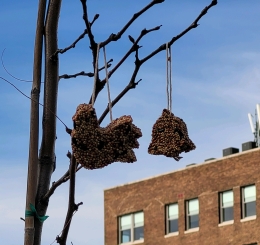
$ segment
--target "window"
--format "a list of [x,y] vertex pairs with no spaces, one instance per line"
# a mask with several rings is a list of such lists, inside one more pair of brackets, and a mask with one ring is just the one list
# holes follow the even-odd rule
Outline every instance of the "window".
[[178,208],[178,203],[174,203],[166,206],[166,234],[176,232],[178,232],[178,213],[179,215]]
[[188,230],[194,228],[199,227],[199,203],[198,198],[194,199],[193,199],[186,201],[186,230]]
[[256,189],[255,185],[251,185],[242,188],[242,218],[250,217],[251,216],[255,216],[256,214]]
[[130,214],[119,217],[119,233],[120,231],[119,238],[119,244],[131,242],[138,240],[144,239],[144,216],[143,212],[139,212],[131,214]]
[[220,201],[220,223],[228,221],[233,220],[233,190],[228,190],[230,191],[227,191],[220,193],[219,199]]

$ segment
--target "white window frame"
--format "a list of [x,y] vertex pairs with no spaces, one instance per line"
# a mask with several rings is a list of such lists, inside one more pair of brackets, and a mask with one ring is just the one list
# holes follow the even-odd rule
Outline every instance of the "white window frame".
[[[185,206],[186,220],[186,231],[196,229],[196,231],[199,227],[199,222],[197,227],[192,227],[194,228],[189,227],[189,217],[194,215],[198,215],[198,220],[199,218],[199,200],[198,198],[194,198],[192,199],[186,200]],[[197,210],[198,212],[192,215],[189,214],[189,202],[194,200],[197,200],[198,204],[198,210]]]
[[[177,202],[175,203],[173,203],[166,205],[166,235],[168,234],[177,233],[178,231],[179,230],[172,232],[170,232],[169,229],[169,222],[172,220],[178,220],[178,224],[179,222],[179,206]],[[174,206],[172,205],[177,205],[177,210],[178,210],[177,214],[177,218],[170,218],[169,215],[169,210],[170,206]]]
[[[255,188],[255,196],[250,197],[254,199],[252,200],[256,202],[256,185],[254,184],[251,185],[245,186],[241,188],[241,198],[242,214],[242,219],[245,219],[249,217],[253,217],[256,216],[256,213],[255,214],[250,216],[246,216],[245,211],[245,204],[249,202],[246,202],[245,199],[245,190],[246,188],[254,186]],[[255,207],[255,212],[256,212],[256,208]]]
[[[139,227],[144,227],[144,213],[143,211],[140,211],[136,212],[128,214],[122,215],[118,217],[119,230],[119,234],[118,241],[119,239],[119,244],[129,244],[136,243],[144,241],[144,239],[134,240],[134,228]],[[121,218],[125,216],[128,216],[129,214],[131,218],[131,222],[130,226],[131,224],[130,231],[131,229],[130,233],[131,231],[130,241],[128,242],[122,243],[121,238]],[[139,214],[137,213],[142,213],[143,215],[143,222],[141,226],[135,226],[134,218],[135,214]]]
[[[220,223],[230,222],[234,220],[234,193],[232,189],[230,190],[224,191],[219,193],[219,209],[220,219]],[[228,220],[224,221],[223,213],[224,215],[223,209],[227,208],[229,207],[233,207],[233,218],[232,220]],[[223,194],[227,193],[228,192],[232,192],[232,196],[233,196],[232,200],[232,204],[227,204],[227,206],[224,206],[223,199]]]

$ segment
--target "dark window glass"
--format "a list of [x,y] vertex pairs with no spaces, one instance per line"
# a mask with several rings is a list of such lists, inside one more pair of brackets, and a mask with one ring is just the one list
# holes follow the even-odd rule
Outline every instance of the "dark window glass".
[[172,219],[174,220],[169,220],[169,233],[173,232],[177,232],[178,230],[178,219]]
[[242,198],[243,203],[242,218],[243,218],[256,215],[256,187],[255,185],[251,185],[243,188],[242,190],[243,200]]
[[134,230],[134,241],[137,240],[144,239],[144,227],[142,226],[138,227],[135,227]]
[[233,220],[233,206],[234,202],[233,201],[234,197],[233,194],[233,190],[227,190],[229,191],[225,191],[221,193],[220,194],[220,209],[221,207],[220,213],[221,217],[220,222],[224,222],[226,221]]
[[189,221],[188,228],[190,229],[194,228],[199,227],[199,215],[197,214],[198,215],[193,215],[189,216],[189,218],[188,223]]
[[125,230],[121,231],[121,243],[126,243],[131,241],[131,229],[127,229],[129,230]]
[[231,220],[233,220],[233,206],[231,207],[224,208],[222,209],[223,211],[223,222]]
[[256,215],[256,202],[255,201],[251,202],[245,203],[245,217],[247,217]]

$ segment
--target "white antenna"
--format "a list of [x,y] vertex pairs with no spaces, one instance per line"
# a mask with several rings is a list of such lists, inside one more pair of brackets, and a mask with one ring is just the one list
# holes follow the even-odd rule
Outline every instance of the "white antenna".
[[252,114],[248,113],[248,117],[252,133],[254,134],[255,142],[257,147],[259,147],[260,146],[259,142],[260,138],[260,130],[259,132],[260,126],[259,128],[260,124],[260,104],[256,104],[255,119],[255,124],[254,126],[253,120],[254,116],[253,118]]
[[255,129],[253,123],[253,117],[251,113],[248,113],[248,116],[251,129],[252,133],[255,134]]
[[[256,104],[256,108],[257,112],[258,124],[260,121],[260,105],[258,104]],[[258,132],[257,132],[258,134],[260,133]],[[259,131],[259,128],[258,129]]]

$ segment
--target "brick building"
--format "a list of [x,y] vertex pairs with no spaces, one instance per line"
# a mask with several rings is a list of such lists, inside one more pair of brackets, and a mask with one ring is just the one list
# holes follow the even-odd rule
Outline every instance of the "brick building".
[[251,245],[260,244],[260,148],[252,149],[238,153],[231,148],[223,150],[224,157],[207,161],[201,164],[191,165],[183,169],[108,189],[104,190],[105,226],[105,245],[130,244],[157,245],[242,245]]

